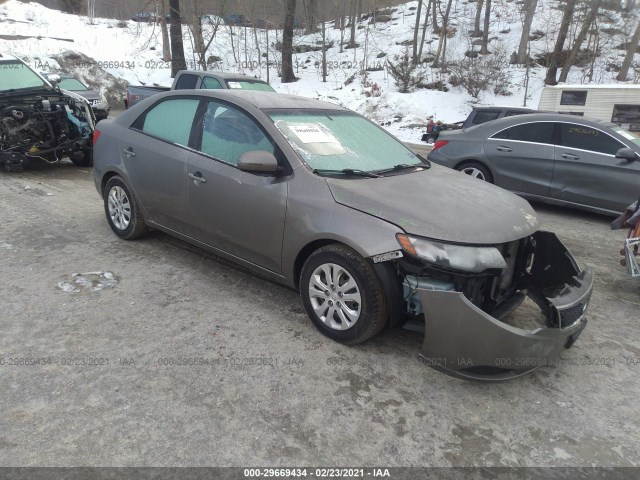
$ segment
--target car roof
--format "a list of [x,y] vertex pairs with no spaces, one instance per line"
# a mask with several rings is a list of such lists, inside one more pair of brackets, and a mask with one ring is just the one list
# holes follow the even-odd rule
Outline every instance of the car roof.
[[253,81],[263,83],[268,83],[261,79],[242,74],[227,72],[208,71],[198,70],[183,70],[178,73],[184,74],[203,75],[215,76],[225,80],[234,79],[238,79],[242,80]]
[[207,97],[229,101],[248,111],[256,113],[260,110],[288,110],[293,109],[320,110],[350,112],[352,111],[338,105],[310,98],[273,92],[224,89],[215,89],[211,90],[201,89],[184,89],[164,92],[151,96],[119,115],[114,121],[118,123],[129,124],[142,114],[142,112],[149,108],[157,102],[167,98],[174,97],[194,96]]
[[[350,111],[340,106],[331,103],[300,96],[271,92],[227,89],[205,90],[200,89],[198,90],[178,90],[167,92],[160,95],[169,96],[177,96],[189,94],[193,94],[215,98],[228,99],[241,106],[246,107],[252,107],[260,109],[300,109],[333,110]],[[154,95],[153,98],[159,97]]]
[[506,111],[510,112],[512,111],[533,112],[537,110],[526,107],[500,106],[477,106],[472,108],[475,111],[481,110],[490,111]]
[[523,123],[542,122],[547,122],[551,121],[558,122],[570,122],[587,126],[596,127],[610,127],[615,125],[608,122],[604,122],[599,120],[581,116],[567,114],[551,113],[530,113],[532,114],[504,117],[467,128],[467,132],[472,130],[477,132],[497,130]]

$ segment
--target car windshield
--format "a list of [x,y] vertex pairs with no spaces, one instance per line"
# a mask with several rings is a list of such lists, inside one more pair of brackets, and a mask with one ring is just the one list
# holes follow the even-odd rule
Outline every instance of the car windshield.
[[83,83],[78,80],[74,78],[65,78],[60,81],[58,85],[62,89],[73,91],[87,91],[88,89]]
[[231,89],[239,89],[259,91],[276,92],[268,83],[258,81],[238,80],[227,80],[226,82],[230,90]]
[[339,111],[279,110],[267,112],[278,128],[307,165],[314,170],[327,171],[355,170],[365,172],[373,172],[390,169],[400,165],[425,165],[420,159],[400,142],[380,128],[355,113]]
[[46,86],[45,82],[34,72],[30,68],[20,61],[16,61],[0,62],[0,91],[14,90],[21,89]]
[[619,127],[617,127],[613,128],[613,130],[620,135],[636,144],[640,146],[640,136],[632,132],[623,129]]

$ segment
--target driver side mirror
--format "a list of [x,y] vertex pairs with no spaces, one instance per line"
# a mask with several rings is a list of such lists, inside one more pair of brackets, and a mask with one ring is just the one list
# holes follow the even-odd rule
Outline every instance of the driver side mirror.
[[57,74],[52,74],[47,76],[49,83],[50,83],[54,86],[59,83],[60,83],[61,79],[59,75]]
[[615,157],[621,159],[631,162],[632,161],[638,160],[638,155],[633,149],[629,148],[620,148],[616,153]]
[[275,157],[272,153],[265,151],[250,151],[242,154],[239,159],[237,166],[240,170],[252,173],[270,173],[275,174],[279,173],[281,169]]

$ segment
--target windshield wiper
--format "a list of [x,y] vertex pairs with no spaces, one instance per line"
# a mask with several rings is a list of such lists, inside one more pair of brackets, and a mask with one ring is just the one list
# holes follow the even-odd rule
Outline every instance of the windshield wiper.
[[388,169],[376,170],[377,175],[378,174],[383,174],[402,170],[409,169],[415,169],[421,167],[429,168],[426,165],[422,164],[398,164]]
[[362,170],[346,168],[346,169],[337,170],[327,169],[314,169],[312,173],[323,174],[336,174],[357,176],[373,178],[378,178],[382,176],[379,174]]

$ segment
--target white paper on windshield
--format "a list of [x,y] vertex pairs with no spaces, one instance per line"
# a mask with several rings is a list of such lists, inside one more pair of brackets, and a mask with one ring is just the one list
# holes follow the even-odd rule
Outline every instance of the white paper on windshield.
[[629,140],[635,140],[635,137],[623,130],[616,130],[620,135]]
[[234,81],[229,81],[228,84],[230,89],[242,89],[242,86],[240,82]]
[[334,136],[329,133],[324,131],[318,124],[301,124],[297,125],[292,125],[288,126],[289,130],[303,143],[307,144],[312,143],[330,143],[339,144],[338,140]]

